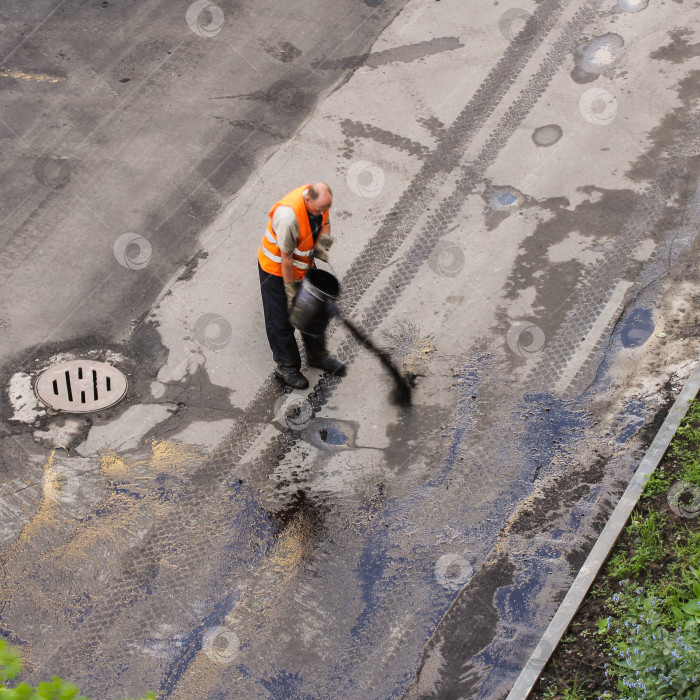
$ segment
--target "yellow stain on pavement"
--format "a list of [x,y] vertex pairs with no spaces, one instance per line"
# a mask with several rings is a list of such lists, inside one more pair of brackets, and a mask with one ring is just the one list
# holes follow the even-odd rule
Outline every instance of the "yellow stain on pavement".
[[155,471],[162,470],[166,467],[170,467],[181,466],[202,458],[202,451],[198,446],[170,441],[165,441],[151,440],[151,447],[152,452],[151,465]]
[[17,69],[4,68],[0,70],[0,77],[12,78],[12,79],[36,82],[43,82],[56,83],[67,79],[64,77],[58,77],[40,73],[26,73]]
[[65,486],[65,476],[57,472],[55,468],[55,449],[52,449],[43,468],[42,485],[43,500],[38,510],[24,527],[16,543],[29,541],[44,527],[51,524],[55,516],[55,506],[59,503],[59,498]]

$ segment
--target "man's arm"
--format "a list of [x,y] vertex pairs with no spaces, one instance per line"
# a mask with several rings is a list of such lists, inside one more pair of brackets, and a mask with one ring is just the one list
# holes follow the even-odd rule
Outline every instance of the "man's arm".
[[281,251],[281,259],[282,257],[281,268],[283,281],[286,283],[292,282],[294,281],[293,266],[293,253],[286,253],[283,251]]
[[289,207],[283,206],[279,206],[275,211],[272,221],[272,226],[278,240],[282,258],[281,269],[283,281],[287,283],[294,281],[293,264],[293,252],[296,246],[299,234],[298,223],[293,210]]

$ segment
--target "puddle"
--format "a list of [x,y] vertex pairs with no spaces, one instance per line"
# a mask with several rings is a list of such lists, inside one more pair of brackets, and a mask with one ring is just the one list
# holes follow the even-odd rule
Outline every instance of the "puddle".
[[579,84],[583,84],[594,81],[600,74],[606,74],[614,68],[621,58],[621,50],[624,45],[624,39],[617,33],[607,33],[576,46],[575,57],[575,66],[571,74],[572,79]]
[[496,227],[513,212],[517,210],[526,204],[528,198],[521,192],[515,188],[510,186],[488,186],[482,197],[486,202],[485,222],[488,230],[491,230]]
[[619,13],[634,13],[639,12],[647,8],[649,0],[619,0],[614,12]]
[[540,147],[548,147],[553,145],[558,142],[563,134],[562,128],[556,124],[549,124],[536,128],[532,135],[532,139],[535,144]]
[[302,434],[302,439],[316,448],[320,448],[327,452],[330,449],[336,448],[340,450],[354,448],[359,425],[354,421],[320,418],[316,417]]
[[651,309],[641,308],[633,311],[623,323],[620,336],[623,347],[627,348],[638,347],[644,344],[654,332],[655,326],[652,317]]
[[504,187],[499,187],[492,190],[488,199],[487,204],[490,209],[496,211],[507,209],[512,209],[516,208],[524,203],[525,199],[524,195],[514,188]]
[[342,431],[332,426],[328,426],[321,429],[319,432],[320,437],[326,444],[333,445],[343,445],[347,443],[348,438]]

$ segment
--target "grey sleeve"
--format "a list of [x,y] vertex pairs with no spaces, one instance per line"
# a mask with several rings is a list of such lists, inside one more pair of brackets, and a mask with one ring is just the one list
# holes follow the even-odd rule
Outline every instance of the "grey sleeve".
[[278,244],[282,252],[290,254],[295,250],[299,236],[299,225],[294,211],[291,207],[283,206],[278,206],[273,214],[272,223],[272,227],[276,235]]

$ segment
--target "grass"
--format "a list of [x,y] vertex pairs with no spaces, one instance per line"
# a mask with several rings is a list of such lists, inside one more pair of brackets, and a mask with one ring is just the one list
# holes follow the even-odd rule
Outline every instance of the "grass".
[[664,458],[648,482],[638,504],[609,559],[531,695],[531,700],[700,700],[700,399],[694,399]]

